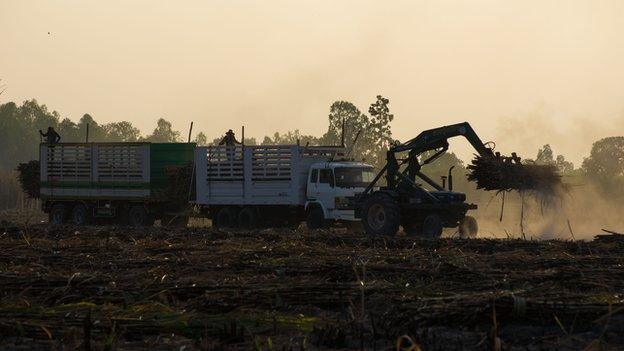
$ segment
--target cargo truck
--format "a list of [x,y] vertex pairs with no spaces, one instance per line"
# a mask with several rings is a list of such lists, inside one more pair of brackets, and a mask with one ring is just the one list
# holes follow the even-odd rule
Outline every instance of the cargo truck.
[[96,220],[120,224],[127,224],[136,226],[151,225],[156,220],[184,222],[188,219],[188,196],[182,194],[183,202],[177,201],[170,196],[172,175],[182,167],[192,165],[195,143],[124,143],[78,143],[40,144],[40,192],[43,210],[48,213],[51,224],[60,224],[68,222],[78,225],[88,224]]
[[310,229],[326,227],[333,223],[342,222],[346,224],[360,222],[355,217],[351,199],[356,195],[363,192],[373,178],[373,167],[364,163],[345,160],[345,147],[318,147],[294,145],[275,145],[247,146],[237,145],[235,146],[219,146],[197,147],[195,151],[196,181],[196,202],[204,215],[212,219],[214,225],[218,227],[236,227],[249,229],[260,226],[298,226],[304,219]]

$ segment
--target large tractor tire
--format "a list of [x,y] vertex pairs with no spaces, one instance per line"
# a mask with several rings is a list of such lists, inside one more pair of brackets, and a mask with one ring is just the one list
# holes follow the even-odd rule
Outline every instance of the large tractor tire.
[[443,224],[442,220],[439,215],[434,214],[426,216],[423,222],[422,227],[420,234],[423,238],[433,239],[438,238],[441,236],[443,229]]
[[362,222],[365,232],[369,235],[377,236],[380,235],[395,235],[399,228],[400,224],[400,211],[398,203],[388,194],[380,193],[375,193],[366,200],[362,207]]
[[55,203],[51,208],[49,214],[49,220],[50,224],[56,225],[60,225],[63,224],[67,221],[67,210],[65,204],[61,203]]
[[316,229],[320,229],[329,227],[329,222],[325,218],[323,210],[320,206],[316,205],[311,208],[308,211],[306,219],[306,224],[308,228],[313,230]]
[[74,205],[71,215],[71,220],[74,225],[79,226],[89,225],[92,221],[92,217],[88,207],[81,203]]
[[238,214],[237,219],[238,227],[242,229],[248,230],[252,230],[258,228],[258,216],[257,212],[254,208],[250,207],[244,207]]
[[460,238],[475,238],[478,233],[478,224],[476,218],[469,216],[465,216],[460,222],[458,229]]

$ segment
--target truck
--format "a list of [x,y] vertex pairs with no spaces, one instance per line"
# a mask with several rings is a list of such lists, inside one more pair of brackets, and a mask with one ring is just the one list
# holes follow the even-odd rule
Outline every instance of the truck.
[[188,219],[187,208],[188,196],[184,194],[177,198],[171,196],[175,179],[171,177],[182,167],[187,167],[193,163],[195,143],[184,143],[115,142],[111,143],[61,143],[55,144],[41,143],[39,149],[40,177],[40,194],[43,211],[48,214],[50,223],[59,224],[70,222],[76,225],[85,225],[95,221],[140,226],[153,224],[155,220],[168,221],[176,220],[183,222]]
[[261,226],[285,226],[296,227],[304,220],[310,229],[325,228],[335,223],[352,224],[360,221],[356,217],[350,199],[365,190],[374,176],[373,167],[367,164],[346,159],[346,148],[336,146],[264,145],[239,145],[227,146],[217,146],[197,147],[195,151],[196,195],[195,202],[203,215],[211,219],[216,227],[252,229]]

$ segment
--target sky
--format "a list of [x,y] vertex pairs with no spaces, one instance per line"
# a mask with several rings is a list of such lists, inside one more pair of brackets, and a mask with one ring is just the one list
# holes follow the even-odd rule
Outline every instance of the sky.
[[[493,140],[504,154],[515,150],[523,157],[534,157],[539,147],[547,143],[578,165],[588,154],[593,140],[624,133],[624,1],[547,1],[442,0],[382,1],[303,1],[245,0],[178,1],[0,0],[0,85],[6,86],[0,102],[35,99],[76,122],[85,112],[102,122],[129,120],[147,134],[154,128],[157,118],[166,117],[177,129],[186,131],[191,120],[195,131],[204,131],[210,139],[244,125],[246,135],[261,139],[264,135],[297,129],[306,134],[322,135],[326,130],[329,107],[336,100],[349,100],[365,112],[378,94],[388,97],[395,120],[392,125],[394,137],[405,142],[424,129],[468,120],[484,140]],[[466,142],[452,142],[452,148],[465,160],[473,154]]]

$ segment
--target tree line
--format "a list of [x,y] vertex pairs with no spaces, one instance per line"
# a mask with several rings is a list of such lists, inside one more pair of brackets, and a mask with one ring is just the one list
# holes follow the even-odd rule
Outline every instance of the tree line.
[[[0,105],[0,170],[9,171],[14,170],[18,163],[38,159],[39,130],[45,130],[52,125],[62,137],[62,142],[83,142],[89,129],[89,141],[98,142],[178,142],[182,141],[182,133],[173,129],[172,124],[164,118],[159,119],[153,131],[147,135],[142,135],[140,130],[127,121],[99,124],[90,114],[84,114],[77,123],[65,117],[32,99],[19,104],[8,102]],[[389,108],[389,100],[379,94],[368,107],[366,114],[351,102],[339,100],[330,105],[327,121],[327,131],[321,136],[306,135],[297,130],[265,136],[259,143],[254,137],[243,140],[246,145],[267,144],[340,145],[344,125],[344,141],[351,157],[371,164],[378,168],[382,167],[385,161],[385,152],[393,141],[391,126],[394,117]],[[555,155],[550,145],[546,144],[538,150],[535,158],[523,161],[555,165],[564,176],[579,176],[594,184],[611,198],[624,199],[624,136],[615,136],[598,140],[594,143],[590,154],[577,168],[562,155]],[[454,166],[456,189],[470,193],[475,189],[465,180],[466,166],[453,152],[445,153],[438,161],[424,167],[423,172],[435,179],[447,174],[449,167]],[[217,145],[222,136],[209,139],[204,132],[199,132],[193,141],[200,145]]]

